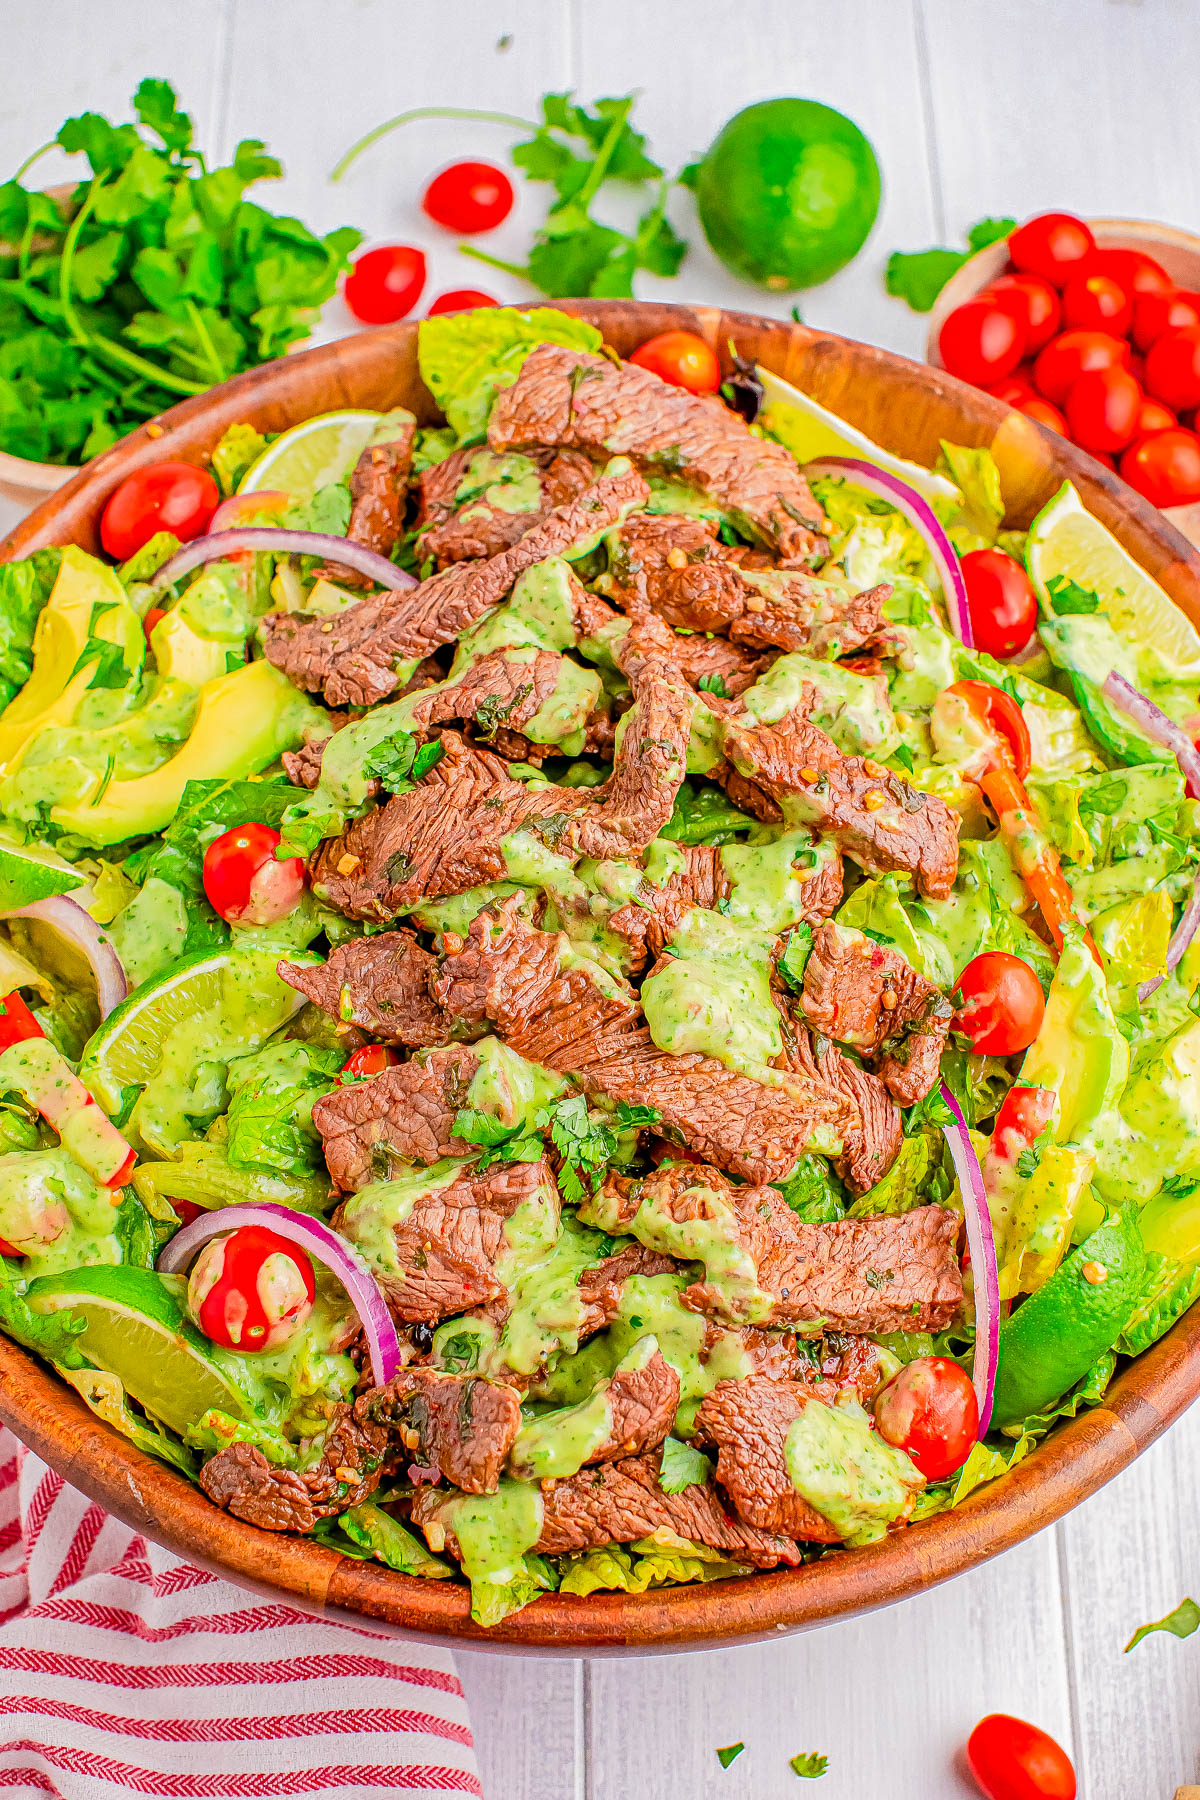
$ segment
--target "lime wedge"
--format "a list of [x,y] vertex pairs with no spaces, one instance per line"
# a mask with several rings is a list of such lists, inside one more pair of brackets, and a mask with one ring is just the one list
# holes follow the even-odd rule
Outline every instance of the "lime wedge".
[[85,879],[68,863],[43,846],[22,845],[6,833],[0,832],[0,911],[7,911],[32,904],[49,897],[68,892],[83,885]]
[[1200,636],[1164,590],[1134,561],[1111,533],[1085,509],[1074,487],[1068,481],[1034,519],[1027,539],[1026,558],[1028,571],[1044,611],[1053,616],[1047,590],[1050,580],[1060,575],[1097,594],[1102,609],[1116,631],[1149,646],[1190,673],[1200,674]]
[[[109,1015],[86,1045],[80,1067],[80,1077],[110,1114],[122,1112],[128,1087],[144,1087],[168,1065],[182,1078],[201,1060],[219,1061],[257,1049],[305,1004],[304,997],[278,977],[275,952],[223,949],[216,952],[202,952],[176,962],[167,973],[143,984]],[[298,953],[292,960],[315,960]]]
[[239,495],[266,489],[282,490],[301,503],[308,501],[318,490],[347,476],[370,440],[381,417],[379,413],[357,410],[344,410],[314,416],[279,436],[248,470],[238,489]]
[[829,455],[850,456],[866,461],[906,482],[927,499],[961,500],[959,490],[949,479],[888,452],[854,427],[775,374],[759,365],[756,372],[764,387],[764,406],[757,422],[782,442],[801,464]]
[[229,1354],[218,1351],[188,1320],[180,1300],[181,1283],[170,1284],[153,1271],[121,1266],[98,1266],[36,1278],[26,1290],[25,1299],[31,1310],[42,1315],[64,1310],[86,1321],[86,1330],[75,1340],[83,1354],[97,1367],[118,1377],[128,1394],[167,1426],[181,1432],[212,1407],[235,1417],[250,1417],[252,1405],[228,1364]]

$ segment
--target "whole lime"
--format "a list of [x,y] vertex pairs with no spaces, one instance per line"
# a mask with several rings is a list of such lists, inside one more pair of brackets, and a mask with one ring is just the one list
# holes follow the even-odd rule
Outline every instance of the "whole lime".
[[775,291],[807,287],[824,282],[858,255],[877,217],[881,193],[880,169],[870,142],[850,118],[816,101],[781,97],[746,107],[726,124],[697,168],[693,179],[702,227],[715,253],[734,273]]

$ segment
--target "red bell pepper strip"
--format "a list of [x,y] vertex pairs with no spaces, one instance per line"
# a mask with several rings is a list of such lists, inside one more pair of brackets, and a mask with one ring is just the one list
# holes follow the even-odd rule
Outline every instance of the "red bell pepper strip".
[[14,991],[0,998],[0,1050],[6,1049],[12,1044],[31,1038],[45,1036],[41,1028],[18,991]]

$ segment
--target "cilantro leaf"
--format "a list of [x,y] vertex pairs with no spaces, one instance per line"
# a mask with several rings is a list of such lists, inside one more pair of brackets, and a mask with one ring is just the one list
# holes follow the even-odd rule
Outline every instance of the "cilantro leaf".
[[722,1769],[727,1769],[732,1763],[743,1751],[745,1747],[744,1742],[738,1742],[727,1746],[716,1748],[716,1754]]
[[1190,1598],[1185,1598],[1173,1611],[1160,1620],[1146,1624],[1138,1628],[1124,1648],[1125,1653],[1129,1652],[1147,1636],[1158,1631],[1168,1632],[1182,1639],[1190,1636],[1200,1628],[1200,1605]]
[[161,79],[146,78],[140,84],[134,95],[133,102],[139,121],[157,134],[168,149],[182,151],[190,145],[193,133],[192,119],[178,108],[176,94],[168,82]]
[[383,787],[394,794],[407,791],[435,765],[444,752],[440,740],[422,744],[410,733],[402,730],[376,744],[363,763],[363,772],[379,781]]
[[971,255],[1006,236],[1015,228],[1016,220],[1007,218],[984,219],[971,227],[967,235],[968,250],[960,251],[939,247],[916,253],[893,252],[888,261],[885,278],[886,291],[891,295],[905,300],[913,311],[930,312],[943,287]]
[[535,1120],[536,1128],[550,1131],[551,1141],[562,1159],[558,1185],[569,1203],[578,1204],[598,1187],[601,1175],[613,1158],[617,1147],[614,1134],[589,1115],[586,1098],[581,1094],[576,1094],[538,1111]]
[[530,1134],[523,1125],[508,1127],[484,1113],[467,1108],[458,1110],[455,1121],[453,1135],[481,1149],[475,1166],[481,1173],[498,1161],[506,1163],[539,1161],[545,1151],[541,1137]]
[[723,677],[718,673],[712,673],[701,676],[697,684],[699,691],[709,692],[721,698],[729,698],[729,692]]
[[914,772],[914,759],[911,749],[906,745],[901,744],[893,753],[893,759],[901,764],[910,774]]
[[93,670],[89,683],[91,689],[117,689],[126,686],[129,682],[131,673],[126,666],[124,646],[89,636],[71,672],[70,680],[85,667],[92,664]]
[[616,1109],[616,1118],[619,1125],[624,1129],[638,1128],[655,1124],[661,1122],[661,1112],[654,1107],[630,1104],[619,1100]]
[[704,1454],[690,1445],[669,1436],[664,1440],[658,1484],[666,1494],[676,1494],[691,1486],[708,1482],[714,1467]]
[[802,990],[804,972],[812,947],[812,927],[803,921],[793,926],[788,935],[784,950],[778,961],[778,969],[790,986],[797,991]]
[[1047,581],[1047,591],[1053,611],[1058,615],[1090,615],[1098,612],[1100,604],[1098,595],[1092,590],[1086,589],[1065,575],[1056,574]]
[[789,1760],[789,1767],[798,1778],[819,1778],[828,1771],[828,1756],[812,1752],[798,1754]]

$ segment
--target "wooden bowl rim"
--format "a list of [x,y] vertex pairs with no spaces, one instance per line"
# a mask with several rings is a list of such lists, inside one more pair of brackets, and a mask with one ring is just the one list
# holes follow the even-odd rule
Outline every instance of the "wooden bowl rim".
[[[131,1526],[186,1560],[252,1589],[353,1626],[431,1641],[534,1654],[637,1654],[760,1640],[848,1617],[898,1601],[973,1567],[1051,1524],[1121,1471],[1193,1402],[1200,1390],[1200,1316],[1185,1313],[1166,1336],[1122,1371],[1099,1406],[1062,1425],[1015,1469],[948,1511],[863,1549],[826,1556],[804,1568],[638,1595],[546,1596],[489,1632],[472,1623],[465,1585],[421,1580],[339,1555],[306,1539],[268,1533],[221,1512],[183,1475],[141,1452],[91,1413],[77,1395],[30,1353],[0,1335],[0,1419],[62,1476]],[[286,406],[290,380],[320,371],[337,389],[339,368],[362,367],[370,380],[390,361],[413,376],[413,323],[339,340],[247,373],[162,415],[153,439],[143,428],[83,469],[0,543],[0,561],[76,536],[124,475],[164,455],[163,434],[192,432],[188,450],[209,448],[230,421]],[[974,442],[1013,434],[1011,409],[943,374],[887,352],[785,322],[706,307],[616,301],[560,303],[631,344],[671,325],[698,331],[724,356],[728,339],[781,369],[792,353],[844,359],[858,380],[882,379],[954,400]],[[1200,558],[1161,515],[1073,446],[1036,426],[1027,437],[1047,478],[1073,480],[1109,526],[1154,552],[1158,575],[1193,621],[1200,624]],[[410,401],[432,406],[419,384],[408,389]]]

